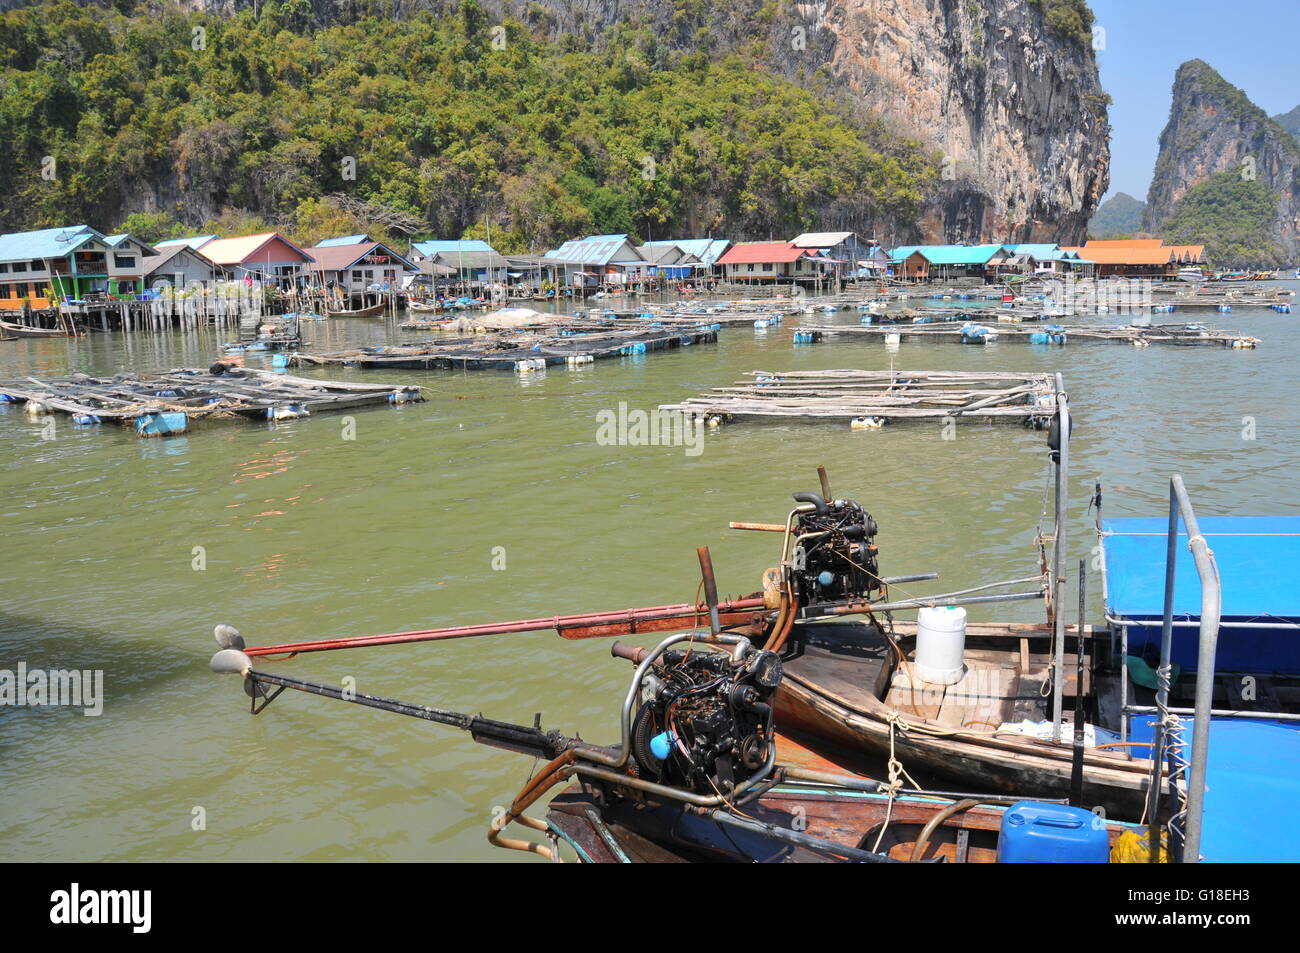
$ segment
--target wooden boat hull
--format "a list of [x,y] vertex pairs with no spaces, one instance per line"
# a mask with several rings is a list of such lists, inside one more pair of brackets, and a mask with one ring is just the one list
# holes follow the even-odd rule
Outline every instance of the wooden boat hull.
[[354,310],[349,310],[331,311],[327,312],[327,317],[332,318],[365,317],[369,317],[382,316],[385,311],[385,305],[378,304],[370,307]]
[[[840,846],[877,852],[897,861],[976,863],[996,863],[1004,807],[976,804],[940,822],[918,852],[914,850],[925,826],[953,802],[904,796],[890,803],[884,794],[777,787],[742,809],[747,817],[783,830],[798,830]],[[671,863],[709,861],[757,863],[843,862],[842,858],[755,832],[737,830],[670,804],[649,802],[642,805],[625,800],[602,806],[575,784],[551,800],[546,821],[587,863]],[[1111,846],[1130,825],[1111,822],[1107,824]]]
[[[991,729],[1006,716],[994,717],[994,724],[967,731],[956,725],[895,707],[876,697],[870,681],[889,678],[866,657],[854,658],[842,645],[818,655],[816,647],[787,665],[777,699],[777,721],[783,731],[792,730],[854,750],[888,758],[891,748],[891,719],[893,753],[909,773],[926,773],[949,780],[964,790],[994,791],[1026,797],[1067,797],[1071,791],[1072,749],[1069,744],[1059,745],[1015,734],[993,734]],[[1083,803],[1090,808],[1101,807],[1108,817],[1136,820],[1141,814],[1150,768],[1149,761],[1120,752],[1087,749],[1084,756]]]
[[57,338],[69,336],[65,330],[37,328],[9,322],[0,321],[0,332],[6,335],[17,337],[40,338]]

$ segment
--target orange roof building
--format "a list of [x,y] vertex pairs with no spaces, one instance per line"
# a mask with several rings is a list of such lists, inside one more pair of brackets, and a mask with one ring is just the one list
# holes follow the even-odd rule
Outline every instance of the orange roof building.
[[1088,240],[1084,246],[1067,249],[1078,252],[1084,260],[1096,263],[1098,277],[1139,277],[1162,278],[1175,277],[1180,267],[1198,264],[1203,260],[1204,245],[1165,245],[1163,239],[1150,239],[1102,240]]

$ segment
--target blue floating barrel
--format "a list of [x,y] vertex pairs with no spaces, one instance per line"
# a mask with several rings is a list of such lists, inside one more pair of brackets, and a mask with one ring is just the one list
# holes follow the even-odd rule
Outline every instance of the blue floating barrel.
[[288,355],[283,353],[277,353],[272,356],[272,368],[287,368],[288,364]]
[[1217,307],[1218,313],[1230,313],[1232,309],[1230,305],[1222,304]]
[[102,423],[102,420],[99,416],[86,414],[77,414],[72,416],[72,423],[75,425],[94,425]]
[[138,435],[142,437],[153,437],[184,433],[187,429],[187,416],[181,412],[168,412],[144,414],[136,420]]

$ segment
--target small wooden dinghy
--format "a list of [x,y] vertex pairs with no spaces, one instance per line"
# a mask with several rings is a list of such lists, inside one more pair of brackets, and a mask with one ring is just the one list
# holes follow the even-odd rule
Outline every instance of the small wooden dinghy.
[[339,310],[327,312],[327,317],[332,318],[367,317],[383,316],[387,307],[382,303],[368,307],[354,310]]
[[[7,335],[15,337],[40,338],[56,338],[74,336],[62,329],[49,329],[36,327],[0,320],[0,331]],[[83,333],[78,330],[77,334]]]
[[[1064,797],[1070,794],[1073,768],[1072,725],[1066,720],[1062,744],[1003,729],[1004,725],[1045,722],[1050,714],[1051,697],[1043,694],[1052,682],[1051,630],[1045,625],[967,624],[964,677],[953,686],[925,682],[914,674],[916,623],[895,623],[893,633],[868,623],[841,622],[810,624],[795,633],[802,647],[788,663],[777,705],[782,725],[849,747],[895,758],[909,771],[925,771],[975,789],[1025,793],[1040,797]],[[1151,772],[1150,761],[1121,748],[1101,748],[1085,747],[1082,760],[1083,803],[1103,808],[1109,817],[1138,818]],[[1067,708],[1073,707],[1077,658],[1072,652],[1065,658]],[[1085,671],[1083,691],[1091,709],[1091,672]]]

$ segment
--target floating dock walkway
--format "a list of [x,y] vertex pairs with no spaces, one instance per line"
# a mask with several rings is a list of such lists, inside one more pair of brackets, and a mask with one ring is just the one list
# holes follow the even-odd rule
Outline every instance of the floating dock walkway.
[[749,372],[752,378],[676,404],[660,405],[660,410],[685,414],[713,426],[738,418],[838,420],[850,423],[853,429],[878,429],[888,422],[950,419],[959,421],[1008,422],[1041,429],[1055,413],[1057,399],[1053,375],[1033,373],[945,371],[874,371],[846,369],[821,371]]
[[795,343],[817,343],[827,336],[857,336],[887,341],[912,340],[942,340],[972,344],[988,344],[1001,340],[1060,345],[1075,342],[1123,344],[1146,348],[1153,344],[1188,346],[1215,346],[1236,349],[1251,349],[1262,343],[1260,339],[1234,331],[1218,330],[1195,324],[1134,326],[1082,325],[1050,325],[1039,327],[1022,327],[997,324],[990,327],[973,323],[967,326],[947,324],[898,324],[861,326],[805,325],[795,331]]
[[216,375],[209,370],[181,369],[159,374],[124,374],[111,378],[97,378],[82,374],[61,378],[0,381],[0,403],[22,404],[31,418],[59,412],[70,416],[75,424],[91,425],[103,423],[134,424],[141,437],[163,436],[184,433],[194,420],[247,418],[275,421],[306,416],[319,411],[337,411],[378,404],[400,404],[424,400],[420,387],[364,384],[308,379],[262,370],[233,368]]
[[358,349],[327,354],[297,353],[289,356],[289,363],[299,365],[339,365],[371,369],[502,369],[525,373],[542,370],[551,365],[579,366],[601,359],[642,354],[717,341],[716,327],[695,325],[684,329],[654,329],[547,336],[535,334],[496,334],[454,338],[415,344],[402,344]]

